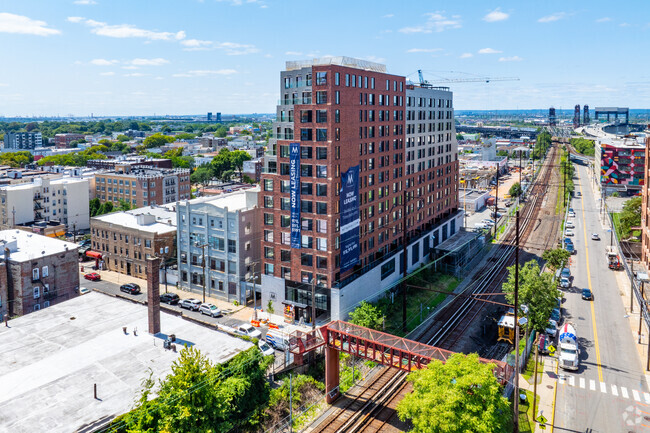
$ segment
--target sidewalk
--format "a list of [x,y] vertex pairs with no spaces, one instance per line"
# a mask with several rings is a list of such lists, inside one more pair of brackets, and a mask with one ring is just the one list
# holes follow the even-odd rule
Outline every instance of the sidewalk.
[[[537,393],[536,410],[534,414],[535,420],[530,420],[534,431],[539,431],[540,427],[536,420],[539,418],[540,414],[544,416],[547,420],[546,427],[550,427],[549,431],[553,430],[556,393],[557,381],[557,361],[554,357],[540,354],[540,359],[543,363],[543,367],[541,377],[541,381],[537,383]],[[530,378],[530,384],[520,373],[519,380],[520,388],[525,389],[533,393],[534,387],[533,377]]]
[[[125,275],[118,272],[103,270],[92,270],[92,262],[79,263],[80,277],[83,281],[83,275],[92,272],[100,273],[102,280],[120,285],[128,283],[134,283],[140,286],[142,293],[147,294],[147,280]],[[205,302],[213,304],[219,308],[228,317],[246,322],[250,322],[253,316],[254,308],[240,305],[236,306],[232,303],[217,298],[211,297],[206,293]],[[167,292],[178,294],[182,300],[190,297],[202,300],[202,293],[198,293],[192,292],[178,288],[175,285],[167,284]],[[258,319],[265,319],[272,323],[279,325],[284,325],[284,320],[283,316],[267,313],[258,308],[257,313]],[[165,293],[165,285],[163,281],[160,284],[160,293]],[[81,267],[85,269],[81,273]]]

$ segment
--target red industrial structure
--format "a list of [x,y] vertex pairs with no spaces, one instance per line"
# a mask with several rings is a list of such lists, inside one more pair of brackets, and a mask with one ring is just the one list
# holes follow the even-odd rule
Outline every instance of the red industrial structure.
[[[326,401],[331,404],[340,394],[338,389],[339,383],[339,352],[343,352],[367,359],[377,363],[409,372],[424,368],[433,360],[445,361],[455,353],[411,340],[342,321],[333,321],[317,330],[306,333],[298,331],[290,337],[290,350],[298,364],[302,361],[303,355],[325,345],[326,372],[325,370]],[[512,372],[512,368],[505,363],[500,361],[481,359],[482,362],[496,364],[495,375],[502,383],[506,382]]]

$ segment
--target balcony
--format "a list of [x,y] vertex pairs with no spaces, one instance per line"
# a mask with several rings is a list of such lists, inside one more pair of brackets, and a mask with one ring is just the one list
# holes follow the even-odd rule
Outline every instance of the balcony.
[[278,140],[294,140],[294,135],[292,132],[291,134],[285,133],[276,133],[270,138]]
[[312,102],[312,98],[310,97],[300,97],[296,98],[290,98],[283,100],[278,100],[278,104],[277,105],[283,106],[301,104],[311,104]]

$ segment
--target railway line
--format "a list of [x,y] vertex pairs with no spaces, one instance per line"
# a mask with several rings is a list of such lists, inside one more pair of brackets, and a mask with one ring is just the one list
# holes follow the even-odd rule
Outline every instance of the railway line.
[[[443,349],[453,350],[470,325],[486,304],[476,299],[481,296],[499,292],[502,283],[508,275],[507,267],[514,264],[516,243],[514,224],[510,224],[509,228],[476,275],[475,280],[465,289],[464,294],[473,296],[456,297],[435,316],[431,325],[422,333],[413,339]],[[356,395],[342,396],[348,399],[339,405],[327,418],[317,425],[306,430],[311,433],[324,432],[374,432],[401,431],[404,425],[397,418],[396,405],[410,389],[410,385],[405,382],[406,373],[383,366],[364,388],[356,391]],[[535,223],[538,221],[547,188],[553,175],[553,168],[557,153],[557,146],[552,146],[538,177],[531,188],[528,198],[520,212],[520,246],[525,248],[527,242],[535,230]],[[545,238],[544,246],[548,247],[554,244],[557,232],[553,223]],[[539,250],[539,241],[534,248]],[[536,233],[536,238],[541,235]]]

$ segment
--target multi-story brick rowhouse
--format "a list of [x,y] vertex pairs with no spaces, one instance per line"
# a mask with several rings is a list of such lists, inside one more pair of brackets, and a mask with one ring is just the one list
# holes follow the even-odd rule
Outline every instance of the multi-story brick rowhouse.
[[446,88],[425,87],[406,82],[405,77],[388,74],[384,65],[345,57],[334,57],[300,62],[287,62],[286,70],[281,72],[281,93],[274,136],[266,156],[260,198],[263,227],[262,252],[262,303],[266,306],[270,300],[278,312],[282,309],[287,319],[311,321],[312,283],[316,286],[314,298],[318,316],[344,319],[361,300],[377,298],[402,276],[404,245],[406,241],[408,271],[428,262],[430,248],[459,230],[462,215],[458,211],[458,166],[453,113],[452,93]]
[[646,269],[650,269],[650,212],[649,193],[650,173],[650,136],[647,136],[645,140],[645,149],[643,171],[644,180],[641,191],[642,195],[642,207],[641,211],[642,215],[641,222],[642,236],[642,261],[646,268]]

